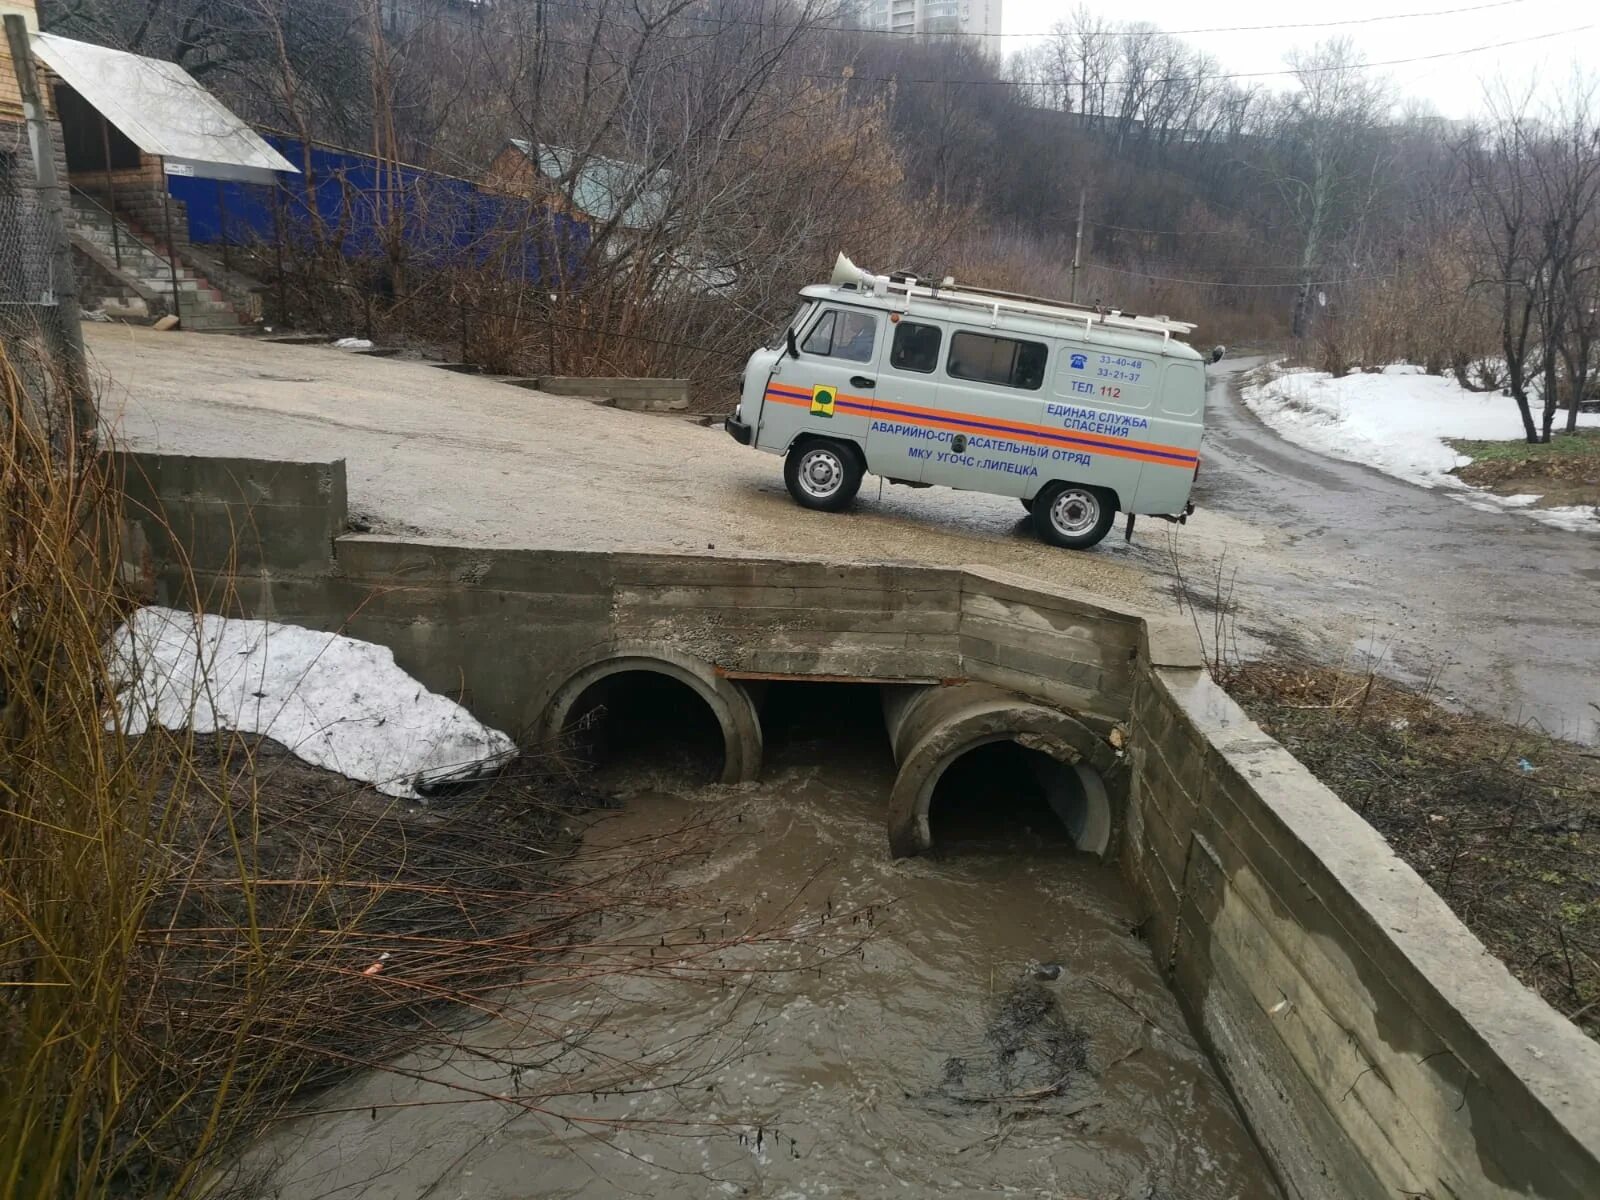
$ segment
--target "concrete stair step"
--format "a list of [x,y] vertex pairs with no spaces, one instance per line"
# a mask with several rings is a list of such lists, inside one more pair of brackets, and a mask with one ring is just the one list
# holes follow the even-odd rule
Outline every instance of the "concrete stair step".
[[[172,252],[166,243],[146,233],[138,221],[122,217],[114,223],[107,213],[84,201],[75,201],[68,222],[71,233],[114,261],[120,260],[120,272],[171,306],[173,289]],[[177,257],[177,304],[184,322],[192,327],[238,328],[242,324],[240,314],[224,292],[196,270],[181,263],[181,255]],[[115,289],[85,288],[85,294],[103,295],[109,301],[144,304],[135,288],[126,286]]]

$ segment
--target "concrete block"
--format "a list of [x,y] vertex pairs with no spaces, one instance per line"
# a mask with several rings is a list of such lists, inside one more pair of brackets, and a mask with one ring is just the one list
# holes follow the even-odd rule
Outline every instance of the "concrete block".
[[488,549],[456,541],[394,538],[386,535],[345,535],[337,541],[336,553],[340,569],[353,580],[443,586],[481,586],[509,592],[575,595],[600,598],[608,605],[614,577],[614,556],[601,553]]
[[1108,644],[1095,638],[1087,631],[1058,632],[1029,629],[1005,620],[996,620],[963,612],[959,621],[963,634],[974,640],[992,644],[1021,646],[1042,657],[1072,662],[1091,663],[1120,678],[1132,679],[1132,651],[1114,643]]
[[[1359,1038],[1367,1059],[1384,1067],[1383,1087],[1400,1098],[1426,1132],[1395,1152],[1388,1182],[1437,1178],[1464,1195],[1584,1195],[1580,1180],[1600,1173],[1600,1107],[1594,1103],[1592,1080],[1600,1077],[1600,1049],[1514,980],[1378,836],[1197,672],[1156,672],[1155,691],[1180,704],[1181,718],[1207,742],[1208,782],[1201,817],[1233,892],[1254,892],[1260,926],[1294,942],[1282,955],[1304,977],[1318,979],[1316,1000],[1333,1016],[1335,1039]],[[1211,942],[1214,972],[1235,959],[1242,976],[1261,983],[1267,972],[1241,961],[1266,945],[1252,932],[1227,949]],[[1330,1109],[1354,1080],[1312,1070],[1307,1085]],[[1443,1049],[1466,1066],[1473,1086],[1454,1086],[1430,1065]],[[1445,1162],[1477,1163],[1473,1176],[1454,1179]],[[1302,1056],[1307,1064],[1334,1048],[1306,1045]],[[1423,1142],[1443,1148],[1422,1172]],[[1373,1124],[1392,1131],[1400,1120],[1395,1109]],[[1358,1088],[1350,1102],[1376,1105],[1381,1097],[1363,1098]],[[1374,1141],[1356,1149],[1373,1156],[1382,1148]],[[1356,1145],[1353,1125],[1343,1144]]]
[[614,600],[618,627],[648,626],[682,630],[687,635],[715,632],[744,639],[776,636],[795,629],[846,637],[858,634],[955,635],[958,623],[955,614],[917,611],[878,613],[847,609],[813,609],[794,606],[688,606],[676,607],[640,601],[639,597],[619,592]]
[[[1324,1098],[1309,1093],[1266,1012],[1253,1004],[1240,1004],[1241,983],[1235,970],[1225,961],[1215,963],[1205,992],[1187,989],[1179,995],[1240,1104],[1252,1128],[1284,1182],[1286,1195],[1297,1200],[1365,1200],[1386,1195],[1367,1164],[1348,1142]],[[1200,944],[1184,941],[1189,935],[1180,933],[1175,957],[1187,959],[1203,951]]]
[[1012,669],[974,652],[974,648],[965,638],[962,642],[958,672],[973,680],[991,683],[1021,695],[1060,707],[1097,728],[1097,721],[1105,724],[1106,729],[1125,718],[1125,707],[1114,697],[1109,697],[1098,689],[1076,685],[1061,679],[1041,677],[1031,672]]
[[666,412],[686,410],[690,399],[690,381],[686,379],[652,378],[543,376],[538,378],[535,385],[541,390],[552,394],[601,398],[610,405],[632,411]]
[[1170,618],[1150,618],[1143,622],[1141,630],[1141,650],[1144,663],[1151,667],[1168,668],[1201,669],[1206,666],[1203,648],[1192,623]]
[[1104,647],[1125,649],[1125,659],[1132,660],[1138,643],[1138,626],[1097,613],[1085,611],[1079,606],[1046,595],[1032,601],[1021,598],[1020,590],[1007,595],[968,587],[963,589],[961,604],[963,615],[1005,623],[1030,632],[1063,634],[1091,640]]
[[1136,608],[1110,605],[1101,597],[1052,583],[1048,584],[1030,577],[980,564],[962,566],[963,595],[979,594],[1073,612],[1111,622],[1126,627],[1131,642],[1137,639],[1139,623],[1152,614]]
[[1194,826],[1194,810],[1168,800],[1158,804],[1150,793],[1164,784],[1157,767],[1155,776],[1146,775],[1140,780],[1145,790],[1141,808],[1145,848],[1159,864],[1166,878],[1181,886],[1187,864],[1191,837]]
[[1002,641],[969,636],[964,633],[961,641],[963,657],[973,659],[984,668],[997,668],[1055,684],[1064,684],[1123,702],[1115,704],[1118,711],[1125,711],[1125,698],[1131,688],[1131,675],[1112,671],[1098,663],[1074,661]]

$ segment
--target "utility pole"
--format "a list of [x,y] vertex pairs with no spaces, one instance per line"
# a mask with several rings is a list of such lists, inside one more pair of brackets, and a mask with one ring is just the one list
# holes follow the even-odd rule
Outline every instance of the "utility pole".
[[69,400],[73,442],[93,440],[99,418],[90,391],[82,341],[77,290],[65,220],[65,197],[56,173],[53,142],[35,71],[30,36],[23,15],[7,12],[4,23],[27,126],[44,233],[48,240],[49,283],[47,296],[41,297],[41,308],[53,302],[56,318],[50,331],[57,350]]
[[1071,288],[1070,301],[1076,304],[1078,297],[1078,284],[1081,265],[1081,253],[1085,214],[1086,188],[1080,188],[1080,192],[1073,260],[1071,271]]

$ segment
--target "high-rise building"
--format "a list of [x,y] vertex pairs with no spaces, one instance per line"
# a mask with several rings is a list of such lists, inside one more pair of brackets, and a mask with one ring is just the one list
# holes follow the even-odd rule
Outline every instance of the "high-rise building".
[[1002,0],[863,0],[859,8],[862,27],[906,34],[963,33],[977,35],[1001,33]]

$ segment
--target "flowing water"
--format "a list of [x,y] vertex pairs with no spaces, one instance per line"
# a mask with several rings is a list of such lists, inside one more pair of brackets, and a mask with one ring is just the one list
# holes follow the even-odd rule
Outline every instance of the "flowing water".
[[[476,1058],[405,1062],[402,1073],[358,1079],[326,1105],[344,1113],[300,1122],[276,1142],[278,1195],[380,1198],[1017,1196],[1194,1200],[1278,1197],[1267,1168],[1139,938],[1134,902],[1114,869],[1073,853],[1039,812],[1002,824],[971,819],[973,806],[992,813],[1009,782],[994,763],[955,781],[969,820],[946,823],[941,855],[896,863],[886,858],[882,812],[894,772],[868,688],[807,693],[807,685],[768,701],[768,763],[760,784],[691,786],[658,762],[609,772],[627,806],[589,831],[585,852],[599,873],[622,848],[682,849],[659,869],[660,910],[646,903],[606,936],[609,945],[662,950],[660,970],[627,970],[553,993],[522,1023],[502,1019],[475,1035]],[[563,1093],[526,1108],[454,1102],[448,1087],[465,1083],[485,1091]],[[528,1064],[516,1056],[536,1025],[541,1045],[558,1036],[567,1046]]]

